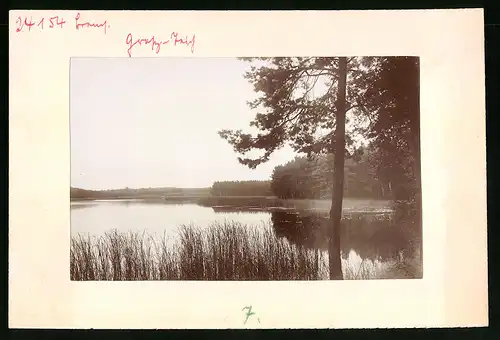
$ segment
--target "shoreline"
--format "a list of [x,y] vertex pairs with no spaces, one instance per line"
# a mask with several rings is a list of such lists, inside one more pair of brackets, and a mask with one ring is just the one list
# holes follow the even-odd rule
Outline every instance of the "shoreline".
[[[126,202],[135,203],[177,204],[195,204],[200,206],[214,209],[217,212],[222,212],[243,211],[243,210],[268,212],[271,211],[293,211],[328,212],[331,207],[331,203],[330,199],[282,199],[274,197],[258,196],[172,196],[170,197],[128,197],[72,198],[69,202],[74,203]],[[343,209],[344,213],[364,213],[368,214],[379,213],[389,213],[393,212],[392,201],[377,199],[349,198],[345,198]]]

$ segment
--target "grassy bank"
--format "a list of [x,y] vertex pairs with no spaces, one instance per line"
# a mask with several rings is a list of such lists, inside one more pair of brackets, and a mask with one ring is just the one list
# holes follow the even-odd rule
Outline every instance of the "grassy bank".
[[[275,235],[271,228],[260,230],[236,223],[212,224],[204,229],[193,226],[180,226],[178,239],[173,247],[168,244],[165,235],[159,239],[143,233],[120,233],[116,231],[108,233],[103,237],[72,237],[70,253],[70,280],[315,280],[328,278],[328,259],[324,252],[291,243]],[[353,268],[344,260],[345,279],[395,278],[393,268],[366,263]]]

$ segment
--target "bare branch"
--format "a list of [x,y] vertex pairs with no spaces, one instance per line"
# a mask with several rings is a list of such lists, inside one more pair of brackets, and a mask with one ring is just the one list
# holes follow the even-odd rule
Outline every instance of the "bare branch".
[[[324,72],[320,72],[316,74],[310,74],[308,71],[310,70],[305,70],[304,72],[307,76],[311,77],[315,76],[318,77],[324,75],[334,76],[336,75],[331,72],[332,71]],[[317,70],[316,68],[315,70]]]
[[316,76],[316,79],[314,81],[312,86],[304,93],[303,98],[304,98],[313,90],[316,85],[318,80],[319,80],[320,76]]

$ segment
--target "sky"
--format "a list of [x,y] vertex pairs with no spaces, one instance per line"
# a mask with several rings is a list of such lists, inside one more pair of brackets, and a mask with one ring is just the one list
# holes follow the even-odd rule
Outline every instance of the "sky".
[[214,181],[235,180],[263,180],[270,179],[273,168],[292,159],[296,155],[288,146],[276,152],[269,161],[253,170],[239,163],[236,154],[228,143],[216,133],[222,129],[241,129],[251,131],[249,125],[255,114],[246,103],[257,96],[248,80],[243,78],[244,72],[249,69],[249,64],[234,58],[171,58],[72,58],[70,72],[71,183],[72,187],[97,190],[101,189],[163,187],[210,187]]

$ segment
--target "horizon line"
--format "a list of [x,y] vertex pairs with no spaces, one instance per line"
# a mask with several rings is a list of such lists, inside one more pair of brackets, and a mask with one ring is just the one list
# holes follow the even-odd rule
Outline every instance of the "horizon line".
[[70,185],[70,189],[79,189],[93,191],[97,191],[120,190],[129,190],[152,189],[210,189],[215,182],[261,182],[272,181],[269,179],[264,180],[230,180],[214,181],[211,185],[207,186],[193,187],[171,186],[165,186],[143,187],[136,187],[102,188],[98,189],[94,188],[87,188]]

